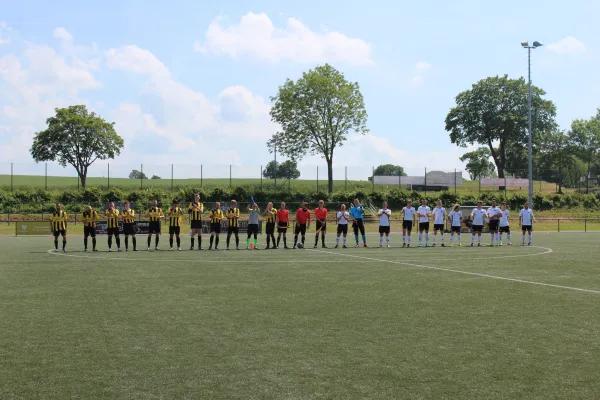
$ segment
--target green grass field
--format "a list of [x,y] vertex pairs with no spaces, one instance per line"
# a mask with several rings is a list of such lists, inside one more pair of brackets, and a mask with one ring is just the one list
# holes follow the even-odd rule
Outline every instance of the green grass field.
[[[600,286],[598,233],[535,233],[533,247],[400,248],[400,235],[392,236],[392,249],[371,248],[237,251],[106,253],[106,237],[99,237],[101,253],[82,253],[82,236],[70,236],[67,253],[50,253],[50,237],[3,237],[0,243],[0,399],[442,399],[597,399],[600,388],[598,377]],[[377,237],[369,235],[372,246]]]

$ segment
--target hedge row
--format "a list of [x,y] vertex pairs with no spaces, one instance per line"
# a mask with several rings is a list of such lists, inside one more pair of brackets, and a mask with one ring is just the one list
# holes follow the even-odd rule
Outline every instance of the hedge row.
[[[385,192],[338,191],[331,193],[279,192],[241,187],[230,189],[219,188],[204,190],[193,187],[185,187],[174,193],[164,189],[132,190],[90,188],[81,190],[47,191],[36,189],[18,189],[13,192],[0,189],[0,212],[31,213],[50,212],[57,201],[63,203],[69,211],[80,212],[88,205],[103,207],[107,202],[129,200],[143,206],[150,204],[156,198],[163,207],[171,203],[174,198],[186,203],[193,198],[194,193],[200,193],[203,202],[228,201],[236,198],[242,207],[247,203],[252,195],[259,205],[272,200],[276,205],[283,200],[293,208],[304,200],[314,205],[320,198],[336,206],[341,203],[349,204],[357,196],[363,203],[372,204],[378,207],[386,199],[389,203],[391,209],[398,209],[404,206],[409,199],[418,200],[424,197],[421,193],[395,189]],[[573,194],[535,195],[533,208],[537,210],[566,209],[578,208],[593,211],[600,211],[600,193],[594,194]],[[507,201],[511,209],[520,208],[527,199],[527,195],[521,194],[510,195],[507,199],[503,199],[503,193],[484,192],[478,197],[472,195],[456,196],[448,191],[424,196],[432,203],[440,198],[446,207],[456,203],[473,206],[480,199],[487,205],[494,199]]]

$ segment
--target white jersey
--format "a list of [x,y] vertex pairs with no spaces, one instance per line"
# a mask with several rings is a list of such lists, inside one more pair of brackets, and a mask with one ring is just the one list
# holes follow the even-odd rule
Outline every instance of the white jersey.
[[435,207],[433,210],[434,220],[434,224],[439,225],[444,224],[445,222],[446,213],[446,209],[442,207]]
[[416,211],[414,207],[404,207],[402,210],[402,211],[404,215],[404,220],[408,221],[412,221],[414,217]]
[[379,217],[379,226],[390,226],[390,224],[391,210],[387,209],[380,209],[378,213]]
[[473,213],[473,218],[472,225],[481,226],[485,225],[484,224],[484,218],[487,212],[483,209],[477,209],[477,208],[473,210],[472,215]]
[[349,213],[344,211],[345,212],[339,211],[336,218],[337,218],[339,226],[340,225],[347,225],[348,223],[348,221]]
[[487,217],[491,220],[492,217],[496,216],[500,216],[501,212],[500,208],[496,207],[489,207],[487,211]]
[[452,210],[449,215],[450,219],[451,217],[452,225],[453,227],[457,227],[461,226],[462,211],[456,211]]
[[419,218],[419,222],[423,223],[425,222],[429,222],[429,216],[428,216],[431,212],[431,210],[429,206],[423,206],[423,205],[419,207],[417,211],[420,215]]
[[510,214],[509,210],[505,209],[506,210],[501,210],[500,227],[508,227],[509,225],[509,214]]
[[533,215],[533,213],[531,209],[522,209],[519,214],[522,220],[522,225],[524,226],[528,226],[532,225]]

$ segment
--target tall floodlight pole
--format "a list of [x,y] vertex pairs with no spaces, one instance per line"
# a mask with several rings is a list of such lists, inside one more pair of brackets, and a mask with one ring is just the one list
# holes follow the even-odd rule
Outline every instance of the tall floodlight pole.
[[[275,168],[274,184],[274,188],[275,194],[277,191],[277,176],[278,170],[279,169]],[[275,140],[274,147],[274,156],[275,166],[277,166],[276,156],[277,154],[277,140]]]
[[529,206],[533,209],[533,182],[532,159],[532,102],[531,79],[531,50],[543,45],[537,41],[534,41],[532,45],[529,45],[528,41],[523,41],[525,42],[521,42],[522,47],[528,50],[528,167],[529,189],[528,197],[529,201]]

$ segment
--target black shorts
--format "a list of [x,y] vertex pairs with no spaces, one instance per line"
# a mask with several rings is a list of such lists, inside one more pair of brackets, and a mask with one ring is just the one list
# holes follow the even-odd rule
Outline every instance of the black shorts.
[[434,231],[438,231],[439,230],[443,232],[444,230],[445,225],[443,224],[434,224]]
[[403,229],[405,229],[409,232],[413,231],[412,230],[413,225],[413,221],[411,220],[404,220],[402,225]]
[[257,224],[248,224],[247,230],[248,234],[248,236],[255,234],[257,235],[259,232],[259,225]]
[[532,225],[522,225],[522,231],[526,231],[531,232],[532,230]]
[[239,227],[235,226],[228,226],[228,231],[227,229],[228,235],[235,234],[237,236],[239,233]]
[[135,235],[135,223],[124,223],[123,226],[123,234],[126,235]]
[[471,230],[473,232],[482,232],[483,230],[483,225],[472,225]]
[[499,232],[502,233],[510,233],[510,227],[508,226],[502,226],[499,228]]
[[337,227],[337,234],[340,235],[340,234],[347,235],[348,231],[348,225],[347,223],[345,224],[338,224]]
[[278,224],[278,233],[286,233],[288,228],[288,223],[286,222],[279,221]]
[[161,232],[161,222],[159,221],[152,221],[150,222],[149,223],[149,234],[160,234]]
[[365,233],[364,223],[362,219],[355,219],[353,222],[353,231],[355,235],[358,235],[359,229],[362,235],[363,234]]
[[498,229],[499,221],[497,220],[490,220],[488,224],[488,227],[490,231],[497,231]]
[[326,231],[326,226],[327,228],[326,222],[323,222],[319,220],[317,220],[316,223],[316,231],[322,232],[325,233]]
[[211,222],[210,226],[210,230],[211,234],[213,232],[218,234],[221,233],[221,223],[217,222]]
[[179,235],[180,233],[181,227],[179,226],[169,226],[169,234],[172,235]]
[[422,231],[422,230],[429,231],[430,222],[420,222],[419,225],[419,230]]
[[118,236],[120,232],[118,227],[116,228],[107,228],[106,233],[108,236],[115,235],[113,236]]
[[301,234],[303,237],[306,233],[307,225],[305,224],[296,224],[295,229],[295,235]]
[[274,234],[275,230],[275,222],[267,222],[266,225],[266,229],[265,227],[266,233],[267,235],[271,235]]
[[66,236],[67,232],[66,230],[55,230],[57,231],[53,231],[53,236],[55,237],[62,236]]
[[191,229],[202,229],[202,221],[200,220],[192,220],[191,223]]
[[390,231],[390,226],[379,226],[379,233],[381,234],[385,234],[389,235]]
[[461,226],[452,226],[451,229],[452,232],[457,233],[461,233]]
[[95,237],[96,235],[96,228],[92,226],[84,226],[84,237],[90,237],[88,236]]

